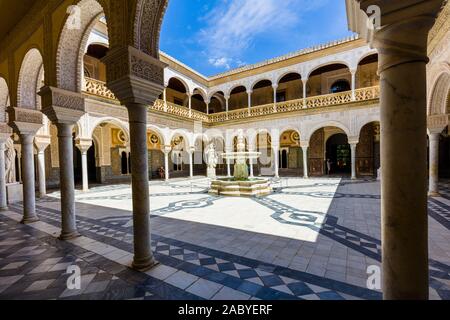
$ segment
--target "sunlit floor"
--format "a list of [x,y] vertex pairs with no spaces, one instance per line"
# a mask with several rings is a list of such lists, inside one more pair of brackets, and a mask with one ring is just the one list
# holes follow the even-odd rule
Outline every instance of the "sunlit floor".
[[[26,227],[18,225],[21,209],[18,204],[0,215],[0,298],[48,298],[105,299],[381,299],[381,292],[367,289],[367,267],[374,265],[379,266],[381,260],[379,183],[374,181],[352,181],[335,178],[310,179],[286,178],[273,184],[274,193],[268,197],[256,198],[229,198],[207,195],[208,181],[202,177],[194,180],[178,179],[168,183],[150,182],[152,243],[156,258],[161,264],[147,273],[139,273],[126,268],[132,257],[131,188],[126,185],[93,187],[88,193],[77,192],[78,227],[83,236],[65,244],[54,239],[59,230],[59,193],[55,192],[37,203],[41,222]],[[442,184],[443,198],[430,199],[430,299],[450,299],[450,234],[449,230],[450,194],[447,184]],[[68,290],[66,286],[66,267],[74,264],[80,266],[83,276],[81,290]]]

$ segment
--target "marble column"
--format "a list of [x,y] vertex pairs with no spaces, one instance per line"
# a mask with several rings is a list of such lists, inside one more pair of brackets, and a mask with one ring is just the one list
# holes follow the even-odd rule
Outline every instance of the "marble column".
[[194,177],[194,150],[190,149],[188,152],[189,158],[189,165],[190,179],[193,179]]
[[88,166],[87,155],[88,151],[92,146],[92,139],[86,138],[78,138],[76,141],[76,146],[80,151],[81,155],[82,173],[82,191],[85,192],[89,191],[89,185]]
[[357,70],[350,70],[351,74],[351,92],[352,90],[351,96],[351,100],[354,101],[356,100],[356,74]]
[[307,108],[307,87],[308,79],[302,79],[303,87],[303,100],[304,108]]
[[167,112],[167,86],[165,86],[164,89],[163,93],[164,107],[164,111]]
[[306,180],[309,176],[308,173],[308,151],[309,147],[307,146],[302,146],[303,160],[303,175]]
[[249,115],[251,114],[252,100],[252,95],[253,91],[251,90],[247,90],[248,100],[248,111]]
[[51,142],[51,137],[44,135],[39,135],[39,131],[34,140],[34,144],[37,152],[37,162],[39,189],[39,197],[46,197],[46,176],[45,155],[45,151]]
[[277,112],[277,92],[278,86],[279,85],[275,84],[271,87],[273,87],[273,94],[274,112]]
[[163,149],[164,156],[165,174],[165,181],[169,181],[170,177],[169,159],[169,156],[172,149],[171,146],[165,146]]
[[228,121],[229,106],[229,102],[230,96],[225,96],[226,106],[226,118]]
[[6,182],[5,169],[5,163],[6,139],[1,139],[0,137],[0,211],[6,210],[8,209],[7,204]]
[[[249,159],[249,162],[250,178],[254,178],[254,159]],[[251,152],[255,152],[255,151],[252,146],[252,148],[248,151]]]
[[[428,33],[435,21],[435,17],[443,1],[402,1],[401,5],[395,1],[384,2],[381,11],[383,15],[395,14],[397,18],[390,16],[390,24],[383,26],[374,33],[373,47],[378,49],[379,54],[381,133],[381,161],[382,165],[381,196],[382,234],[383,297],[388,300],[424,300],[429,298],[428,251],[427,177],[427,123],[426,119],[427,101],[426,65],[428,61],[427,52]],[[371,1],[366,1],[363,6],[369,5]]]
[[275,178],[279,178],[279,147],[273,147],[273,152],[274,170],[274,174]]
[[189,113],[189,117],[192,117],[192,94],[188,94],[188,103]]
[[439,178],[438,176],[439,172],[439,143],[440,133],[433,133],[435,132],[429,134],[429,186],[428,195],[434,197],[439,196],[439,188],[438,184]]
[[356,153],[357,143],[350,143],[351,155],[351,178],[352,180],[356,180],[357,179],[356,168]]
[[38,156],[37,154],[38,164],[38,171],[39,191],[39,197],[41,197],[41,198],[46,196],[46,180],[45,159],[45,151],[43,150],[38,150]]
[[[231,160],[227,158],[226,160],[227,170],[227,176],[228,178],[232,177],[231,170]],[[228,153],[232,152],[232,149],[230,148],[226,150],[226,153]]]
[[75,204],[75,190],[74,175],[73,152],[73,125],[65,123],[56,124],[58,132],[58,145],[59,151],[60,173],[61,205],[61,234],[59,238],[62,240],[68,240],[79,236],[76,225]]
[[147,105],[136,103],[127,103],[127,107],[129,116],[130,132],[131,164],[132,186],[133,222],[134,234],[134,252],[133,267],[138,270],[145,270],[150,268],[156,264],[151,248],[150,219],[149,187],[148,174],[147,126]]
[[34,139],[34,134],[19,134],[20,138],[22,153],[21,163],[23,186],[23,207],[24,207],[22,223],[26,224],[35,222],[39,220],[36,214],[35,207],[35,172],[33,143]]

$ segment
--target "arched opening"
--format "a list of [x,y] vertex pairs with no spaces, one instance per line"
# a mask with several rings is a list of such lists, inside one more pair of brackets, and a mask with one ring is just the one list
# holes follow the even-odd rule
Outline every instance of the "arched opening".
[[273,91],[272,82],[269,80],[261,80],[254,85],[252,89],[253,93],[252,94],[252,106],[257,106],[261,105],[270,104],[274,102],[274,95]]
[[[331,64],[320,67],[311,72],[308,79],[306,90],[308,97],[314,96],[325,95],[331,93],[331,89],[333,85],[338,81],[346,81],[351,85],[352,77],[349,68],[345,64],[335,63],[336,64]],[[349,86],[350,91],[351,86]]]
[[180,80],[176,78],[171,78],[169,81],[166,92],[167,101],[175,104],[181,106],[188,106],[188,93],[187,95],[188,90],[187,86]]
[[358,176],[377,176],[377,172],[380,167],[380,122],[372,122],[367,124],[362,128],[360,133],[359,142],[356,149],[356,171]]
[[92,44],[88,46],[86,54],[84,56],[84,77],[106,82],[106,68],[105,64],[100,60],[105,57],[109,49],[105,46],[100,44]]
[[279,82],[277,90],[277,102],[283,102],[291,100],[295,100],[303,98],[303,86],[300,74],[296,73],[289,73],[282,77]]
[[246,88],[243,86],[238,86],[233,89],[230,93],[229,106],[229,111],[248,107],[248,97]]
[[332,84],[330,89],[330,93],[338,93],[348,91],[352,90],[351,89],[351,85],[348,80],[340,79],[342,80],[338,80]]
[[[37,94],[41,87],[44,77],[43,60],[41,54],[37,49],[33,48],[27,52],[22,62],[21,68],[19,73],[17,97],[17,107],[28,109],[40,109],[40,98]],[[30,94],[31,91],[34,94]]]
[[214,93],[211,99],[209,106],[209,113],[211,114],[223,112],[225,111],[225,100],[224,93],[221,91]]
[[256,166],[254,166],[254,174],[262,176],[272,176],[275,171],[275,166],[274,159],[275,161],[274,153],[272,147],[272,139],[271,135],[267,132],[260,132],[256,137],[256,151],[262,153],[256,162]]
[[[164,154],[162,150],[164,143],[160,135],[153,130],[149,130],[147,139],[148,143],[148,155],[149,159],[148,163],[149,171],[149,179],[161,179],[161,170],[165,171]],[[171,170],[169,169],[169,175]]]
[[299,176],[303,174],[303,152],[300,146],[300,135],[297,131],[293,130],[287,130],[282,133],[280,137],[280,143],[279,172],[280,176]]
[[194,91],[194,94],[191,99],[192,99],[192,109],[198,111],[205,113],[206,113],[207,110],[205,109],[207,108],[203,95],[199,93],[195,93]]
[[378,54],[375,53],[368,56],[363,59],[359,62],[357,71],[356,76],[356,88],[365,88],[379,85],[380,79],[378,73]]
[[215,137],[210,138],[208,143],[210,143],[214,144],[216,153],[218,158],[218,162],[216,168],[216,175],[219,176],[226,176],[227,174],[227,169],[226,162],[223,158],[223,154],[225,153],[225,141],[223,137],[217,136],[213,136]]
[[170,175],[174,178],[183,177],[189,177],[190,174],[189,169],[189,155],[187,151],[187,147],[188,141],[183,135],[178,134],[173,137],[171,143],[172,149],[171,156],[169,159],[169,165],[172,169],[172,174]]
[[350,146],[348,143],[348,137],[343,133],[336,133],[329,137],[326,144],[326,173],[329,175],[334,175],[351,174],[351,151]]

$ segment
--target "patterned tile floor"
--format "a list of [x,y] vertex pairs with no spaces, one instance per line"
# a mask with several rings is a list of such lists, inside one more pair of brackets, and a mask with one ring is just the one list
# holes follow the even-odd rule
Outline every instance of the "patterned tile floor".
[[[366,289],[367,266],[380,265],[381,255],[379,208],[380,204],[379,183],[371,181],[349,181],[337,179],[301,179],[292,178],[274,182],[275,193],[265,198],[238,199],[210,196],[206,193],[207,181],[202,178],[194,181],[176,180],[169,184],[151,182],[152,232],[152,246],[159,265],[147,273],[135,272],[127,267],[132,257],[131,189],[124,185],[95,187],[86,193],[77,193],[78,228],[83,236],[67,243],[56,240],[58,234],[60,217],[57,191],[36,204],[41,221],[29,226],[18,225],[22,209],[20,205],[11,206],[9,211],[0,213],[0,299],[218,299],[222,300],[281,299],[335,300],[340,299],[381,299],[381,292]],[[442,197],[431,199],[429,204],[430,240],[430,299],[450,299],[450,188],[448,183],[442,183]],[[76,265],[82,273],[80,290],[67,290],[67,267]]]

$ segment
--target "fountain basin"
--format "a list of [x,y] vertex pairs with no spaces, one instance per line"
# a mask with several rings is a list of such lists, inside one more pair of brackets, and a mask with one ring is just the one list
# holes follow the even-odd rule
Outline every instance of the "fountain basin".
[[221,179],[215,180],[211,182],[211,186],[209,192],[210,194],[226,196],[243,197],[261,196],[268,195],[272,192],[272,188],[268,179],[256,179],[239,180],[232,178],[228,178],[226,179]]

